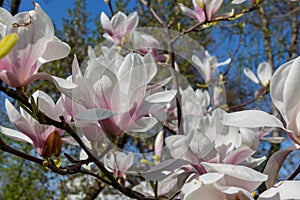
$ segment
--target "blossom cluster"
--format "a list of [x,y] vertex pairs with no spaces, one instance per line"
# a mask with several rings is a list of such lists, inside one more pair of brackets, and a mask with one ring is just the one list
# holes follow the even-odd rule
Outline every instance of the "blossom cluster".
[[[283,64],[272,75],[272,67],[267,63],[262,63],[258,66],[257,75],[248,68],[243,69],[246,76],[263,87],[264,91],[270,91],[272,102],[282,116],[284,123],[275,116],[260,110],[247,110],[229,113],[222,109],[224,91],[222,87],[222,78],[218,73],[218,67],[231,63],[230,59],[220,63],[209,52],[204,50],[201,55],[190,55],[189,59],[191,63],[203,77],[205,87],[196,89],[191,86],[178,85],[179,63],[174,62],[174,68],[169,67],[171,58],[159,37],[137,28],[139,20],[137,12],[127,15],[120,11],[110,19],[105,13],[101,14],[100,20],[105,32],[103,36],[109,42],[100,44],[98,49],[89,48],[86,68],[83,73],[75,55],[72,64],[72,74],[66,78],[58,77],[38,71],[43,64],[66,57],[70,52],[70,47],[55,36],[52,21],[38,4],[34,3],[34,10],[12,16],[4,9],[0,7],[0,78],[6,87],[13,90],[18,95],[38,80],[43,80],[55,85],[60,93],[56,103],[46,92],[36,90],[26,103],[19,102],[19,110],[6,98],[5,105],[8,117],[15,130],[0,125],[1,133],[15,140],[29,143],[43,159],[50,161],[61,157],[63,142],[79,145],[82,149],[79,159],[88,160],[92,155],[120,182],[125,185],[128,174],[142,176],[145,181],[133,186],[132,190],[146,196],[164,199],[181,198],[185,200],[200,199],[254,199],[258,187],[264,182],[268,189],[256,197],[260,199],[291,199],[299,197],[300,181],[283,181],[276,184],[276,178],[284,160],[278,161],[293,151],[300,150],[300,92],[298,88],[300,84],[300,57]],[[284,149],[279,151],[270,158],[264,171],[260,172],[254,169],[265,161],[267,157],[253,157],[261,140],[273,140],[265,137],[273,128],[281,128],[294,143],[288,150]],[[140,157],[117,148],[117,140],[126,135],[135,138],[154,137],[152,157],[143,160],[143,170],[132,169]],[[193,0],[194,11],[180,3],[183,13],[203,24],[212,22],[224,1]],[[41,113],[58,123],[63,117],[64,123],[76,130],[78,138],[68,134],[67,130],[52,123],[41,123],[40,118]],[[96,169],[91,165],[81,166],[92,172]],[[236,0],[231,3],[239,4],[245,1]],[[261,1],[251,1],[253,5]]]

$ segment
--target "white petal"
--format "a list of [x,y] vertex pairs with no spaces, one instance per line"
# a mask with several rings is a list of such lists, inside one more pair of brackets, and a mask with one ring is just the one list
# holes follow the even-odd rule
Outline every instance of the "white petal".
[[249,128],[270,127],[277,127],[282,128],[284,129],[283,125],[279,119],[278,119],[274,116],[262,111],[258,110],[244,110],[246,111],[242,111],[230,113],[226,113],[222,121],[225,125],[239,127]]
[[187,165],[188,163],[188,162],[183,160],[177,159],[169,159],[171,160],[166,160],[159,164],[151,168],[149,171],[143,172],[141,174],[146,180],[159,181],[160,181],[172,174],[170,173],[184,165]]
[[175,90],[172,90],[168,91],[159,92],[152,94],[152,95],[145,98],[146,101],[152,103],[158,103],[165,102],[167,103],[173,100],[173,99],[176,95],[177,91]]
[[184,194],[183,200],[196,200],[194,199],[201,200],[205,200],[209,199],[210,200],[216,200],[223,199],[225,198],[223,193],[219,190],[215,183],[222,179],[224,176],[223,174],[215,173],[207,173],[196,178],[185,184],[182,189],[182,193]]
[[[152,117],[142,117],[134,122],[130,127],[128,131],[139,132],[136,136],[137,137],[142,138],[144,134],[140,134],[146,132],[153,128],[157,123],[158,122],[156,118]],[[146,136],[148,137],[152,134],[147,133]],[[132,134],[128,133],[128,134],[132,135],[136,135],[134,134]]]
[[300,195],[300,189],[299,191],[300,185],[300,181],[281,181],[268,190],[264,191],[261,195],[260,193],[258,200],[267,200],[294,199],[299,199]]
[[18,141],[27,142],[31,144],[33,144],[32,140],[29,137],[18,131],[11,129],[0,126],[0,133],[1,133],[13,139]]
[[259,65],[257,70],[257,74],[259,79],[263,85],[263,86],[267,86],[271,79],[272,75],[272,67],[269,63],[265,62],[264,62],[260,64]]
[[65,79],[64,79],[58,77],[52,76],[52,80],[56,87],[60,92],[64,94],[68,97],[72,99],[74,89],[78,86]]
[[244,166],[234,165],[224,164],[210,163],[202,162],[201,164],[204,166],[207,172],[216,172],[220,173],[225,174],[225,179],[227,184],[233,186],[237,187],[242,188],[250,192],[254,191],[263,181],[267,180],[268,176],[259,172],[258,172],[253,169]]
[[60,59],[65,57],[69,54],[71,49],[69,45],[68,44],[63,42],[56,37],[54,37],[53,40],[48,43],[45,51],[41,57],[39,59],[40,63],[43,64],[51,61]]
[[253,71],[248,68],[244,68],[244,73],[249,79],[258,84],[259,84],[259,81]]
[[233,0],[232,3],[233,4],[240,4],[246,1],[247,0]]
[[291,67],[287,77],[286,80],[283,93],[283,100],[286,112],[289,113],[299,105],[300,93],[299,87],[300,83],[300,78],[299,80],[300,72],[300,57],[298,57],[298,58],[294,60]]
[[286,122],[288,121],[287,111],[285,109],[284,99],[283,95],[286,86],[285,86],[289,72],[293,62],[293,60],[284,64],[277,69],[273,75],[271,81],[270,88],[270,92],[271,98],[276,107],[280,112]]

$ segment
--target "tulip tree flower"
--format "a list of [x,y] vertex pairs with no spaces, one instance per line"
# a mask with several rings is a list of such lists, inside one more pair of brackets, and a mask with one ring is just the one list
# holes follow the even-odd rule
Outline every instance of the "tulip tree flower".
[[104,37],[109,40],[113,42],[115,43],[113,44],[120,45],[126,38],[126,37],[130,36],[136,28],[138,24],[138,17],[137,12],[134,12],[127,16],[122,12],[119,11],[118,13],[113,16],[111,20],[110,20],[104,12],[101,13],[101,18],[100,16],[101,21],[101,25],[103,26],[105,32]]
[[[61,152],[62,142],[61,135],[63,131],[53,126],[40,124],[40,123],[24,110],[21,108],[19,113],[15,107],[6,99],[5,104],[6,110],[10,121],[17,130],[7,128],[0,126],[0,132],[3,134],[16,140],[30,143],[35,149],[41,157],[48,158],[54,156],[58,157]],[[57,120],[59,118],[59,114],[62,113],[62,105],[58,102],[56,105],[53,101],[48,95],[40,91],[38,91],[33,94],[34,101],[38,103],[38,107],[41,111],[45,113],[50,117]]]
[[14,33],[18,34],[19,40],[11,51],[4,58],[0,59],[0,79],[12,87],[20,87],[25,86],[38,79],[50,79],[50,77],[42,73],[37,73],[39,68],[45,63],[66,57],[70,53],[70,48],[67,44],[62,42],[54,36],[54,29],[52,21],[37,3],[34,3],[35,9],[28,12],[23,12],[13,16],[3,8],[0,8],[0,37]]
[[286,123],[286,129],[288,129],[286,132],[291,139],[300,146],[300,111],[299,113],[300,106],[299,102],[300,98],[300,92],[298,88],[300,83],[300,78],[299,80],[300,72],[300,57],[295,59],[284,64],[277,69],[274,74],[271,80],[270,89],[271,98],[274,104],[279,111]]
[[221,6],[223,2],[223,0],[193,0],[193,5],[195,10],[192,10],[189,8],[180,3],[179,5],[184,14],[185,14],[192,18],[196,19],[201,23],[206,21],[207,20],[212,20],[215,14],[219,9]]

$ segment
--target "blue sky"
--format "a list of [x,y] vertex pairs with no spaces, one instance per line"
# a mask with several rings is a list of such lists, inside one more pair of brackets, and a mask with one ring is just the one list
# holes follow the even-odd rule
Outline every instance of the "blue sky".
[[[68,8],[74,8],[74,0],[35,0],[35,2],[39,3],[42,7],[44,10],[50,17],[54,22],[56,26],[60,29],[62,25],[62,21],[61,19],[68,16],[67,12]],[[100,18],[100,13],[103,11],[107,13],[109,12],[108,7],[105,3],[104,0],[87,0],[87,11],[91,13],[91,18],[93,18],[98,15]],[[31,0],[23,0],[21,1],[20,12],[23,11],[31,10],[33,9],[33,5]]]

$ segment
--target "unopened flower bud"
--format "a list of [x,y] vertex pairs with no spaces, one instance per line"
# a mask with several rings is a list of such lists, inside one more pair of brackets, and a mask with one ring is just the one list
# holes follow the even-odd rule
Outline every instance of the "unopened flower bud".
[[48,137],[45,143],[44,147],[42,151],[42,155],[44,158],[48,158],[54,155],[54,156],[58,157],[61,154],[62,142],[60,134],[56,131],[53,131]]

